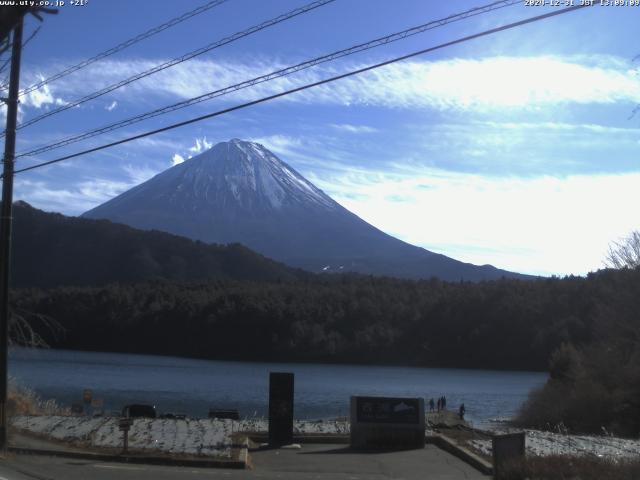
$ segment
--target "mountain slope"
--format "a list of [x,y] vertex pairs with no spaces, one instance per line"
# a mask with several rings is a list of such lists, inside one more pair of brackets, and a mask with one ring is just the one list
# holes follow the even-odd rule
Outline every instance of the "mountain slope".
[[478,280],[520,275],[500,270],[490,266],[477,266],[461,262],[403,242],[375,228],[341,206],[261,145],[235,139],[215,145],[212,149],[167,170],[111,200],[83,214],[87,218],[101,218],[143,229],[156,229],[211,243],[239,242],[264,255],[290,265],[316,272],[345,270],[411,278],[429,278],[434,276],[447,280]]
[[113,282],[131,282],[152,279],[185,280],[225,279],[267,281],[302,279],[311,276],[305,272],[293,269],[261,256],[238,244],[226,246],[210,245],[158,231],[142,231],[107,221],[71,217],[40,211],[23,202],[17,202],[14,206],[14,220],[12,255],[13,285],[17,287],[52,287],[64,285],[101,285]]

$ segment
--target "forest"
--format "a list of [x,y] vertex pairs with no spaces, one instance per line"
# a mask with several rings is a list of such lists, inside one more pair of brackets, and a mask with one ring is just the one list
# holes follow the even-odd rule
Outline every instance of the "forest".
[[[26,316],[52,347],[62,348],[174,355],[214,359],[281,361],[372,363],[478,368],[547,370],[552,354],[564,344],[588,345],[614,334],[621,319],[635,321],[634,312],[640,311],[640,270],[604,270],[587,276],[530,280],[508,280],[474,283],[469,282],[417,281],[350,275],[311,277],[303,280],[266,282],[221,280],[198,283],[185,283],[160,280],[98,287],[69,287],[17,290],[13,298],[14,311]],[[40,317],[57,321],[62,328],[50,330],[38,327]]]

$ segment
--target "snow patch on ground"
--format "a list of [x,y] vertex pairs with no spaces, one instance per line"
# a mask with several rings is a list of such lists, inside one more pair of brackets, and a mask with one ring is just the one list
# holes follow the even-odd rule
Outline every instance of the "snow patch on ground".
[[[164,453],[230,457],[233,432],[267,432],[269,422],[265,419],[246,419],[238,421],[219,419],[158,419],[136,418],[129,431],[129,449],[134,450],[143,450]],[[12,424],[15,428],[61,441],[79,443],[88,447],[107,448],[123,448],[123,435],[118,426],[118,417],[42,416],[17,416],[12,419]],[[294,433],[349,434],[349,423],[345,421],[294,421]]]
[[[129,447],[133,450],[163,453],[230,457],[234,432],[267,432],[269,420],[262,418],[250,418],[237,421],[218,419],[155,419],[137,418],[129,431]],[[13,428],[61,441],[77,443],[95,448],[122,448],[123,433],[118,429],[118,417],[44,416],[17,416],[12,419]],[[542,431],[526,430],[526,446],[528,454],[541,455],[591,455],[610,458],[640,458],[640,440],[625,439],[613,437],[568,435]],[[294,434],[349,434],[349,422],[345,420],[327,420],[321,421],[295,420],[294,425]],[[472,440],[469,444],[486,455],[491,456],[491,440]]]
[[[640,440],[625,439],[613,437],[568,435],[542,431],[526,430],[526,450],[528,454],[544,456],[551,455],[582,455],[612,458],[640,458]],[[473,440],[469,443],[486,455],[492,455],[491,440]]]
[[[237,423],[231,420],[209,419],[152,419],[140,418],[135,420],[129,431],[129,449],[134,450],[147,450],[165,453],[231,457],[232,433],[237,430]],[[118,418],[112,417],[103,418],[50,416],[18,416],[13,419],[12,425],[21,430],[45,436],[57,440],[80,443],[90,447],[107,448],[121,448],[123,444],[123,432],[119,430]]]
[[72,440],[87,440],[93,432],[101,426],[106,420],[102,418],[91,418],[60,416],[20,416],[14,418],[12,423],[14,427],[34,433],[45,435],[54,439],[67,441]]
[[[301,420],[294,420],[293,430],[295,434],[349,434],[350,429],[350,425],[348,421],[332,420],[315,421]],[[268,420],[264,419],[245,419],[238,422],[238,431],[245,432],[268,432]]]

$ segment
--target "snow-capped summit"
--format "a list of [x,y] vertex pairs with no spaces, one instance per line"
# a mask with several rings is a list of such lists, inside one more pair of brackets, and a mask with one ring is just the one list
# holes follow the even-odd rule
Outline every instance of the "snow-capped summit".
[[176,190],[165,192],[174,203],[186,199],[190,202],[196,201],[201,208],[209,205],[214,207],[220,203],[230,207],[249,210],[253,214],[266,210],[283,208],[295,206],[307,208],[311,206],[328,209],[334,209],[338,206],[333,200],[309,182],[291,167],[281,160],[260,144],[234,139],[228,142],[219,143],[209,150],[159,175],[168,177],[177,181]]
[[458,280],[462,278],[472,280],[511,275],[489,266],[478,267],[451,259],[408,244],[386,234],[367,223],[341,206],[262,145],[233,138],[168,169],[145,182],[85,213],[85,217],[107,219],[139,228],[161,230],[210,243],[241,243],[268,257],[314,271],[342,271],[347,270],[419,278],[437,277]]

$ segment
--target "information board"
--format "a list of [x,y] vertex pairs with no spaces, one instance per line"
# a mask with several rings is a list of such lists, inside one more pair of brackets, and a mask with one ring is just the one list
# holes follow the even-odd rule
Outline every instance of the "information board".
[[352,448],[369,449],[388,449],[423,448],[425,444],[425,422],[424,399],[420,398],[385,397],[363,396],[351,396],[350,431],[350,443]]
[[357,421],[360,423],[380,423],[411,424],[419,424],[420,403],[418,399],[412,398],[369,397],[356,397]]

